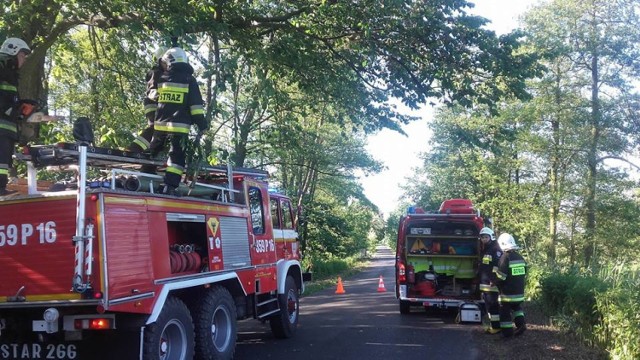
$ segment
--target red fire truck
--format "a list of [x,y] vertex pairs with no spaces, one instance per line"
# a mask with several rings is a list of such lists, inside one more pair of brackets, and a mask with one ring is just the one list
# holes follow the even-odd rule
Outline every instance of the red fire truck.
[[412,306],[448,308],[458,308],[467,303],[480,302],[480,295],[476,273],[480,252],[479,232],[484,222],[479,212],[474,209],[470,199],[451,199],[443,202],[438,211],[428,213],[419,208],[410,208],[408,214],[402,217],[399,224],[396,253],[396,296],[399,300],[399,307],[402,314],[409,313]]
[[[254,318],[268,323],[277,338],[289,338],[297,331],[299,297],[304,288],[293,208],[288,197],[267,191],[266,172],[256,170],[207,167],[192,177],[190,185],[180,187],[181,197],[162,195],[153,190],[163,177],[137,171],[141,164],[165,165],[137,154],[70,144],[59,144],[51,146],[32,146],[20,158],[28,164],[28,187],[26,192],[0,198],[0,359],[232,359],[235,350],[238,319]],[[58,191],[39,191],[35,176],[37,171],[44,168],[75,169],[78,182],[51,188]],[[86,174],[99,174],[108,170],[109,176],[94,181]]]

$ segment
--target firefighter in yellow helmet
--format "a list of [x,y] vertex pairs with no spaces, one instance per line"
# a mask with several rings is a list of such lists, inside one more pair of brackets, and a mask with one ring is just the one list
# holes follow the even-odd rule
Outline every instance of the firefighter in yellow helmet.
[[500,326],[503,337],[508,338],[513,336],[522,334],[526,329],[525,317],[521,306],[525,299],[524,293],[525,287],[526,267],[526,263],[522,256],[517,252],[518,247],[513,236],[507,233],[503,233],[499,237],[497,241],[503,253],[495,270],[495,274],[499,290],[500,314]]
[[158,79],[161,75],[163,70],[160,63],[162,55],[167,51],[167,48],[160,46],[154,51],[152,68],[148,71],[145,77],[146,88],[145,97],[143,101],[145,117],[147,120],[147,126],[134,140],[129,146],[127,150],[134,152],[144,152],[149,150],[154,130],[154,124],[157,107],[158,94],[157,89],[157,83]]
[[176,190],[184,173],[186,160],[185,147],[190,129],[193,124],[197,125],[199,132],[204,132],[208,127],[204,115],[203,101],[198,84],[193,75],[193,69],[189,64],[185,51],[177,46],[167,50],[161,58],[161,64],[163,71],[157,82],[158,101],[155,116],[153,138],[150,145],[151,156],[155,157],[164,147],[166,143],[170,143],[169,158],[164,179],[165,185],[163,192],[170,195],[177,195]]
[[494,281],[493,270],[498,265],[498,261],[502,255],[502,251],[497,242],[493,230],[487,227],[480,229],[480,238],[483,250],[481,260],[478,267],[480,284],[479,285],[488,318],[490,322],[490,326],[485,331],[490,334],[495,334],[500,331],[499,310],[498,296],[499,292],[497,285]]
[[15,145],[18,138],[17,121],[20,116],[29,114],[21,114],[20,104],[18,93],[18,71],[24,63],[26,56],[30,54],[31,50],[24,40],[17,38],[7,38],[0,47],[0,197],[11,193],[7,189],[9,170],[12,166],[12,157]]

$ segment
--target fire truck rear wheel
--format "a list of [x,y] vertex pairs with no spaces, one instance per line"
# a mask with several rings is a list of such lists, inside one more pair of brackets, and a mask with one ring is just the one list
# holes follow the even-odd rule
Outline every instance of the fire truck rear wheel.
[[180,299],[173,297],[169,297],[155,323],[146,326],[144,333],[144,360],[170,360],[191,359],[193,356],[194,340],[194,327],[190,312],[187,307]]
[[219,286],[215,286],[207,290],[200,303],[196,306],[193,313],[195,325],[196,337],[195,359],[200,360],[213,360],[232,359],[235,351],[237,334],[237,316],[235,303],[230,293],[226,288]]
[[285,284],[285,293],[278,295],[278,299],[280,311],[276,316],[270,319],[270,324],[272,332],[276,338],[289,338],[293,336],[297,329],[299,314],[299,292],[295,281],[291,276],[287,276]]

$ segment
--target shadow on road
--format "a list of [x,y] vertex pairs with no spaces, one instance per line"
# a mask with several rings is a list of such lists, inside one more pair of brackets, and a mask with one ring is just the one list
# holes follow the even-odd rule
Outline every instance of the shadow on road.
[[[334,288],[324,290],[300,300],[300,320],[297,334],[294,338],[285,340],[274,340],[267,324],[263,325],[254,321],[241,323],[236,359],[265,359],[278,358],[311,360],[316,359],[458,359],[473,360],[480,359],[477,348],[473,344],[471,333],[478,326],[457,324],[452,320],[456,314],[422,311],[404,315],[400,315],[398,301],[395,297],[394,255],[389,247],[380,247],[362,272],[343,280],[345,294],[337,295]],[[386,292],[378,292],[381,275]]]

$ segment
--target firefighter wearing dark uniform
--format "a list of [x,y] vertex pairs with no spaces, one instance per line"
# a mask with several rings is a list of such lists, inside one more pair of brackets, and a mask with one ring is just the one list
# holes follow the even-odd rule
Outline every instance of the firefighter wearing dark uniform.
[[145,77],[146,88],[145,97],[143,101],[145,117],[147,121],[147,126],[134,140],[129,146],[127,150],[134,152],[144,152],[149,150],[154,130],[154,123],[156,114],[158,97],[157,86],[157,82],[163,71],[160,62],[162,57],[167,49],[163,47],[159,47],[153,54],[153,60],[154,64]]
[[16,122],[18,118],[17,114],[19,104],[18,89],[18,71],[24,62],[26,57],[31,51],[27,44],[22,40],[18,38],[7,38],[0,47],[0,196],[6,195],[10,193],[6,189],[8,181],[9,171],[12,165],[12,157],[14,150],[15,144],[18,139],[17,123]]
[[494,334],[500,332],[499,306],[498,299],[499,291],[494,280],[495,276],[493,271],[498,265],[498,261],[503,254],[495,238],[493,230],[487,227],[483,227],[480,232],[480,238],[483,245],[483,251],[481,261],[478,268],[479,270],[480,289],[490,323],[490,327],[486,329],[486,333]]
[[521,306],[525,299],[524,295],[526,271],[526,263],[521,255],[516,251],[518,248],[513,237],[507,233],[502,233],[498,239],[498,243],[503,253],[495,270],[499,290],[500,314],[500,324],[502,335],[506,338],[516,335],[522,334],[526,329],[524,313]]
[[205,131],[208,127],[205,121],[202,97],[196,80],[193,75],[193,69],[188,63],[186,53],[180,47],[173,47],[165,52],[161,59],[162,65],[164,70],[157,82],[158,99],[154,125],[154,134],[150,146],[151,157],[155,157],[163,149],[166,142],[170,142],[169,158],[164,179],[165,183],[164,193],[174,195],[185,169],[186,156],[185,151],[185,145],[188,140],[188,135],[192,124],[196,124],[200,132]]

